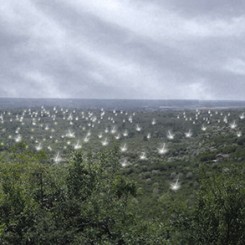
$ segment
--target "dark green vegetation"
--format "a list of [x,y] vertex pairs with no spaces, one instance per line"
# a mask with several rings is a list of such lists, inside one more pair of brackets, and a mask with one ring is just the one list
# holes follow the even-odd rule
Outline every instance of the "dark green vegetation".
[[[29,110],[20,110],[2,111],[0,122],[1,137],[0,160],[0,244],[7,244],[170,244],[244,244],[245,238],[245,149],[245,121],[238,110],[208,111],[148,111],[129,112],[92,110],[88,111],[47,108]],[[166,143],[166,152],[159,154],[162,143]],[[168,129],[174,134],[174,138],[168,137]],[[191,129],[192,136],[184,135]],[[126,129],[129,136],[122,136]],[[156,124],[152,125],[152,118],[155,118]],[[103,146],[100,141],[109,143]],[[146,157],[142,158],[142,151]],[[102,133],[102,138],[97,137]],[[132,123],[128,119],[132,117]]]

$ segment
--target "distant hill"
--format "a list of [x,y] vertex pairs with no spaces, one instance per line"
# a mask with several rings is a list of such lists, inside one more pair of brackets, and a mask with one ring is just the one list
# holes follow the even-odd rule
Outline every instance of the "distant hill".
[[107,109],[125,109],[129,110],[131,109],[154,110],[180,109],[215,108],[219,109],[230,108],[238,108],[245,107],[245,101],[231,101],[199,100],[126,100],[104,99],[36,99],[4,98],[0,98],[0,109],[23,108],[28,108],[44,106],[54,106],[75,108],[96,109],[104,108]]

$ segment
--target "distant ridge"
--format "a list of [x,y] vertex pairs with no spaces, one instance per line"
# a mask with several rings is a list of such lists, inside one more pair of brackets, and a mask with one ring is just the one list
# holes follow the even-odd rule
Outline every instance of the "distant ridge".
[[96,109],[104,108],[107,109],[131,109],[154,110],[180,109],[214,108],[220,109],[237,108],[245,108],[245,101],[219,100],[138,100],[116,99],[39,99],[17,98],[0,98],[0,109],[29,108],[45,106],[53,106],[73,108]]

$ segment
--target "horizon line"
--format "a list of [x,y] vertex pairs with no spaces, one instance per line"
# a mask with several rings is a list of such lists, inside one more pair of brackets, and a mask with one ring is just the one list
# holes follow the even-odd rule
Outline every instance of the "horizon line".
[[155,99],[133,98],[132,99],[128,98],[119,98],[121,99],[115,98],[75,98],[60,98],[56,97],[50,98],[41,97],[43,98],[25,97],[0,97],[0,100],[5,99],[12,99],[35,100],[106,100],[110,101],[108,100],[127,101],[142,101],[140,100],[149,101],[217,101],[236,102],[245,102],[245,99],[205,99],[165,99]]

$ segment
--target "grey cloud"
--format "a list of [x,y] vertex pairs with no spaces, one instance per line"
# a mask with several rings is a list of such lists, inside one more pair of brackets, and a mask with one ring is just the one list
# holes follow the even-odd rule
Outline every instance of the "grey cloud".
[[[211,1],[201,0],[195,1],[197,0],[187,0],[183,1],[175,0],[151,0],[151,4],[153,3],[160,7],[169,9],[173,11],[177,11],[177,12],[186,16],[189,18],[195,16],[202,17],[223,18],[238,17],[244,15],[245,2],[243,0],[239,0],[231,2],[230,0],[215,0]],[[144,0],[137,0],[140,2],[145,4],[150,1]]]
[[[23,0],[21,9],[17,13],[16,6],[17,0],[13,0],[4,4],[4,8],[0,10],[0,79],[0,97],[56,97],[101,98],[188,99],[245,99],[245,92],[244,74],[241,70],[245,61],[245,49],[243,48],[244,30],[239,28],[245,20],[242,10],[243,3],[239,1],[232,5],[229,1],[189,1],[152,1],[149,7],[149,1],[104,1],[92,0],[88,3],[84,1],[47,1],[33,1]],[[158,14],[162,11],[166,11],[173,25],[169,25],[169,19]],[[181,20],[186,27],[181,28]],[[115,19],[118,10],[119,17]]]

